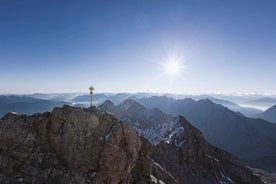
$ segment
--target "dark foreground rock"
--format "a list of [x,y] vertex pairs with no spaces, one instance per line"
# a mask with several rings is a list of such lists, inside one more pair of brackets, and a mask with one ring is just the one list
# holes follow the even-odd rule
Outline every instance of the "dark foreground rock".
[[60,108],[55,108],[52,113],[36,114],[29,116],[9,113],[0,120],[0,183],[58,183],[65,183],[74,184],[82,183],[86,184],[90,183],[97,184],[157,183],[161,184],[188,183],[249,183],[253,184],[262,183],[259,179],[250,172],[247,168],[240,166],[238,162],[229,154],[213,147],[206,142],[199,131],[191,126],[184,118],[179,118],[185,128],[185,144],[180,147],[175,146],[175,144],[162,142],[155,146],[151,144],[145,139],[137,134],[132,127],[118,120],[115,116],[95,108],[85,109],[66,106]]

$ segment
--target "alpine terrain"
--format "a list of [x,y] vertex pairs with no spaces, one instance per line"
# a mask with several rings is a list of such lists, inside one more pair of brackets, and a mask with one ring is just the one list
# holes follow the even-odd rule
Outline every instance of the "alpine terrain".
[[52,112],[40,113],[29,116],[9,113],[0,120],[0,183],[88,183],[98,184],[103,183],[157,183],[162,184],[187,183],[191,184],[236,183],[261,184],[262,182],[248,169],[240,165],[234,156],[218,148],[212,146],[204,139],[202,134],[181,116],[166,119],[171,125],[165,126],[166,122],[162,126],[163,130],[159,132],[161,139],[152,144],[136,132],[129,124],[119,120],[113,115],[94,107],[86,109],[66,105],[61,108],[55,108]]

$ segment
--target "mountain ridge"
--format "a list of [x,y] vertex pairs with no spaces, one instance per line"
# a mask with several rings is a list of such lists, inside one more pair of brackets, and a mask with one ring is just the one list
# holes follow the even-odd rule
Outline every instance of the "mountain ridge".
[[[3,183],[69,183],[119,183],[123,184],[128,183],[170,183],[170,184],[186,182],[193,184],[205,183],[207,184],[223,182],[226,183],[244,183],[261,184],[262,182],[250,172],[250,170],[240,165],[238,161],[228,153],[223,151],[208,144],[198,130],[194,128],[181,116],[178,119],[179,123],[184,126],[184,136],[187,142],[180,147],[176,147],[175,144],[163,142],[157,145],[150,144],[147,140],[137,134],[131,126],[119,120],[114,116],[102,110],[92,107],[87,109],[74,107],[66,105],[61,108],[56,108],[51,112],[41,114],[39,113],[29,116],[10,113],[4,116],[0,121],[0,137],[2,141],[0,143],[0,181]],[[177,166],[182,172],[178,172],[168,164],[162,161],[164,156],[168,154],[171,155],[167,160],[176,163],[183,163]]]
[[263,119],[264,119],[273,123],[276,123],[276,105],[273,106],[269,108],[265,111],[262,113],[255,116]]
[[[261,119],[256,119],[248,118],[232,111],[222,105],[216,104],[209,100],[202,100],[196,101],[192,99],[176,100],[172,98],[164,97],[153,97],[151,98],[141,99],[140,103],[150,109],[151,108],[157,107],[166,113],[174,115],[181,114],[191,123],[202,131],[206,139],[212,144],[228,151],[242,159],[248,163],[250,163],[257,158],[261,159],[270,155],[274,155],[276,151],[276,139],[275,141],[276,128],[275,124],[273,124]],[[270,167],[263,167],[261,168],[266,169],[272,173],[276,168],[273,167],[273,163],[276,163],[275,157],[268,157],[274,159],[270,161],[271,165]]]

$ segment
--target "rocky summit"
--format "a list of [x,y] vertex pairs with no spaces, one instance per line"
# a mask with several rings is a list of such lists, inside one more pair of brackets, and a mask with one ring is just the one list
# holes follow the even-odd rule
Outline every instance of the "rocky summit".
[[187,122],[184,117],[177,117],[173,120],[182,131],[181,137],[176,134],[172,135],[170,141],[162,141],[155,145],[143,137],[139,136],[132,126],[119,120],[113,115],[95,107],[84,109],[66,105],[61,108],[56,108],[50,113],[36,114],[29,116],[9,113],[0,120],[0,183],[33,183],[40,184],[45,183],[58,184],[62,183],[75,184],[126,184],[131,183],[142,184],[146,183],[167,184],[181,183],[185,184],[238,183],[258,184],[262,183],[250,170],[240,165],[236,158],[224,151],[214,147],[205,141],[201,133]]

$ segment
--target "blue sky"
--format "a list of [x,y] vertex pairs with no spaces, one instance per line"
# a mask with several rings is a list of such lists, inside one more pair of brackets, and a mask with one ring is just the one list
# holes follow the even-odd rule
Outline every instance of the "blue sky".
[[[187,1],[155,0],[101,1],[49,0],[45,1],[31,0],[0,0],[0,93],[70,92],[86,92],[89,85],[93,84],[98,92],[133,92],[142,91],[182,93],[205,92],[276,92],[276,1],[272,0],[191,0]],[[177,55],[182,66],[180,72],[173,76],[168,75],[160,63],[172,55]]]

